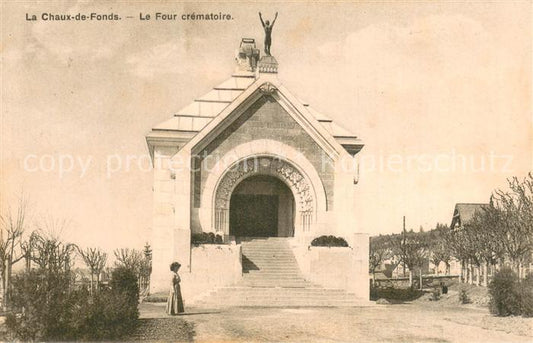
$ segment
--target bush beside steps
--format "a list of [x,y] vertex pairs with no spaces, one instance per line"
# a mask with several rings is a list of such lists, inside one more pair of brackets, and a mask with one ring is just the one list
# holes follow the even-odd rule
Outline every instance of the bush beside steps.
[[349,246],[347,242],[344,238],[331,235],[324,235],[316,238],[312,240],[311,245],[311,246],[328,247],[347,247]]

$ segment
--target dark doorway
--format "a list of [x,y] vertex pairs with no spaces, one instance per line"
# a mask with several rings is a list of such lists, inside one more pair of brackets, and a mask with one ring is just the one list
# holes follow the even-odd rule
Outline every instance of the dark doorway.
[[230,208],[232,209],[230,213],[230,234],[236,236],[265,237],[277,236],[278,227],[278,205],[279,201],[278,196],[270,195],[259,195],[235,194],[231,199]]
[[243,180],[235,189],[232,194],[230,202],[230,235],[238,237],[282,237],[293,236],[294,232],[294,199],[291,191],[284,183],[275,177],[266,175],[256,175]]

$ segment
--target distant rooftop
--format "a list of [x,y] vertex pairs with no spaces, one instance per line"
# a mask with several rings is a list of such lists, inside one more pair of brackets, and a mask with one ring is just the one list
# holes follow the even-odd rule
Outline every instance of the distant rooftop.
[[476,213],[480,211],[485,207],[490,205],[486,203],[457,203],[455,206],[454,212],[452,220],[450,227],[452,229],[462,226],[468,223],[473,218]]

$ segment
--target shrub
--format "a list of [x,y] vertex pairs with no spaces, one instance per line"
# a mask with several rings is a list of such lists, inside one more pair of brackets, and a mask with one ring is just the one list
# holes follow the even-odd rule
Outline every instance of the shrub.
[[194,244],[222,244],[223,242],[222,236],[218,235],[219,234],[216,235],[212,232],[204,232],[200,233],[195,233],[191,235],[191,243]]
[[344,238],[330,235],[329,236],[325,235],[312,239],[311,246],[316,246],[337,247],[348,247],[348,244]]
[[471,303],[471,301],[466,290],[464,289],[462,289],[459,293],[459,300],[461,304],[467,304]]
[[371,295],[371,300],[378,299],[385,299],[393,303],[400,303],[406,301],[412,301],[418,299],[426,292],[422,291],[409,288],[392,288],[394,287],[381,288],[375,287]]
[[[132,329],[135,325],[139,316],[138,306],[139,300],[139,287],[136,275],[133,270],[123,267],[119,267],[114,270],[112,274],[112,278],[110,282],[111,291],[106,294],[115,298],[115,303],[107,310],[111,315],[110,323],[117,325],[116,331],[120,333],[127,333],[129,329]],[[104,296],[102,300],[106,300]]]
[[77,339],[94,341],[97,340],[111,340],[121,338],[133,331],[137,324],[138,314],[137,310],[132,307],[131,300],[126,293],[118,293],[112,290],[103,290],[93,296],[90,302],[85,302],[78,312],[77,318],[75,318],[78,329]]
[[7,315],[6,325],[11,334],[22,341],[47,340],[57,341],[74,339],[77,334],[71,320],[76,309],[76,298],[70,291],[72,280],[68,272],[60,271],[40,271],[32,270],[14,277],[11,295],[11,303],[14,310],[22,312],[18,314],[12,313]]
[[435,301],[441,300],[440,299],[441,292],[439,288],[434,288],[432,291],[432,295],[430,299],[430,300]]
[[129,300],[133,304],[137,305],[139,297],[139,289],[137,277],[135,273],[132,269],[125,267],[121,266],[114,269],[112,275],[109,285],[112,291],[116,294],[124,294]]
[[153,294],[146,296],[143,300],[143,302],[152,303],[166,303],[168,299],[168,293],[164,294]]
[[370,300],[377,300],[378,298],[378,288],[374,285],[373,285],[371,281],[370,286],[370,292],[369,297],[370,295]]
[[506,267],[495,273],[493,278],[489,285],[489,289],[490,301],[489,306],[491,313],[500,316],[516,315],[521,313],[520,304],[519,283],[517,275],[509,268]]
[[530,273],[520,284],[521,311],[522,316],[529,317],[533,317],[533,273]]
[[503,268],[495,274],[493,279],[489,285],[489,294],[491,298],[489,305],[491,313],[499,316],[518,315],[529,317],[533,317],[533,274],[529,274],[524,280],[519,280],[518,276],[509,268]]
[[139,289],[134,272],[124,267],[119,267],[114,270],[110,284],[111,288],[104,288],[91,296],[86,287],[75,289],[71,273],[57,270],[33,270],[26,272],[15,278],[13,282],[12,301],[16,313],[9,314],[6,320],[6,325],[14,338],[26,341],[106,340],[120,338],[132,331],[138,321],[138,299]]

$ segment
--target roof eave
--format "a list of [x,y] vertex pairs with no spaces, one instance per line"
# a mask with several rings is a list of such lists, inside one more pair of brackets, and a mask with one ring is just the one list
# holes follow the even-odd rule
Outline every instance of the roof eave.
[[334,136],[335,140],[351,155],[353,156],[360,152],[364,146],[364,145],[363,141],[355,136],[350,137],[346,136]]
[[198,133],[195,131],[189,131],[167,130],[160,130],[154,129],[145,136],[149,151],[152,161],[154,160],[154,151],[155,147],[163,147],[174,148],[178,150],[195,136]]

